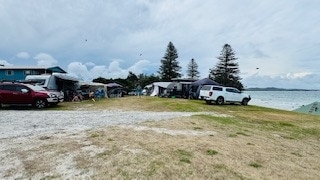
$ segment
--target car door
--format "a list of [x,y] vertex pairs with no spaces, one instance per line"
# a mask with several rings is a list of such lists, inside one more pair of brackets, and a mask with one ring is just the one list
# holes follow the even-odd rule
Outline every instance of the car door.
[[3,84],[1,87],[1,93],[0,97],[1,99],[1,103],[7,104],[11,104],[15,103],[14,96],[14,94],[13,93],[15,88],[14,85],[10,84]]
[[15,88],[13,95],[14,99],[17,104],[31,104],[33,102],[32,97],[31,91],[28,87],[21,85],[16,85]]
[[233,100],[236,102],[241,102],[242,100],[242,96],[241,91],[237,90],[239,89],[233,88],[233,89],[234,94],[233,92],[234,97]]
[[226,88],[225,93],[225,101],[233,101],[234,97],[233,91],[232,88]]
[[226,93],[227,101],[235,102],[239,102],[240,93],[237,89],[233,88],[226,88]]

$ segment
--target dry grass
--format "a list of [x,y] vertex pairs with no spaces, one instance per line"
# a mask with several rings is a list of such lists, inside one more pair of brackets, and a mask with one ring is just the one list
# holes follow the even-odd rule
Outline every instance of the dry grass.
[[181,99],[166,99],[145,97],[139,98],[133,97],[102,100],[96,102],[68,103],[62,105],[57,109],[117,109],[155,111],[211,111],[231,115],[227,117],[218,117],[204,114],[185,118],[179,118],[155,122],[150,121],[132,126],[118,126],[92,130],[78,134],[54,134],[38,137],[33,137],[22,147],[18,146],[24,141],[17,139],[10,143],[12,147],[20,147],[12,150],[6,157],[14,161],[20,161],[21,165],[13,163],[11,167],[6,170],[3,178],[14,177],[25,177],[35,179],[68,179],[85,179],[89,178],[96,179],[319,179],[320,173],[320,117],[299,114],[290,112],[252,106],[227,105],[223,106],[207,105],[201,101],[192,101]]

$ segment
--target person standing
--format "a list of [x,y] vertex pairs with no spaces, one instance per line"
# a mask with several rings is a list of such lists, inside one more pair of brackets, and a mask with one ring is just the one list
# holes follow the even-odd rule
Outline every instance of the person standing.
[[141,97],[142,92],[142,88],[140,84],[138,84],[137,89],[137,96],[140,97]]

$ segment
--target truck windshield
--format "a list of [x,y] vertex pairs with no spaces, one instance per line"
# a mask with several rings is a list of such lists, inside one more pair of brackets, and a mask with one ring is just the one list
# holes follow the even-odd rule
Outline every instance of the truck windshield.
[[31,81],[33,81],[37,84],[35,85],[43,86],[45,83],[45,79],[35,79]]

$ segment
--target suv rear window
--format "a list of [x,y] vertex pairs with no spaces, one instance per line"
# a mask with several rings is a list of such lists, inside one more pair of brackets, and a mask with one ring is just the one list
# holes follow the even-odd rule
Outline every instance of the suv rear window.
[[212,90],[218,91],[222,91],[223,90],[222,87],[212,87]]
[[209,85],[205,85],[200,89],[203,90],[210,90],[211,88],[211,86]]
[[209,85],[205,85],[200,89],[203,90],[209,90],[207,91],[211,90],[211,86],[212,88],[212,90],[217,91],[222,91],[223,90],[222,87]]

